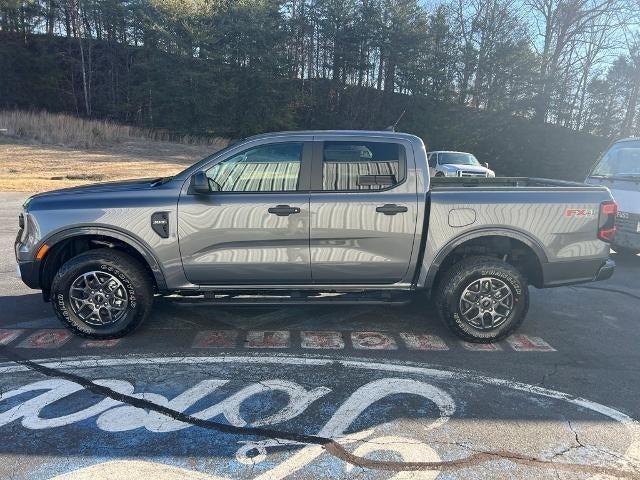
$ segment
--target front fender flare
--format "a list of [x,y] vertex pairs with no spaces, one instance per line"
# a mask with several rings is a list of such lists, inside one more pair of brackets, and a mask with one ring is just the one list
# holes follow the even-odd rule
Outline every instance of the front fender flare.
[[45,238],[35,250],[37,252],[42,244],[46,244],[51,248],[62,241],[75,237],[87,235],[100,235],[113,238],[119,240],[133,248],[144,258],[153,273],[156,284],[159,290],[166,290],[166,280],[160,264],[152,250],[144,241],[124,231],[112,227],[94,226],[76,226],[71,228],[59,231]]

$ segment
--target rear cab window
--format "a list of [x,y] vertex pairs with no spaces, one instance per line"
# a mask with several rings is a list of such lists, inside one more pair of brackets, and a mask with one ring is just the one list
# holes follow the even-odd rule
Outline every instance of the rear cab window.
[[384,190],[392,188],[404,182],[406,175],[406,153],[403,145],[392,142],[333,141],[323,142],[322,155],[322,191],[337,191],[348,192]]

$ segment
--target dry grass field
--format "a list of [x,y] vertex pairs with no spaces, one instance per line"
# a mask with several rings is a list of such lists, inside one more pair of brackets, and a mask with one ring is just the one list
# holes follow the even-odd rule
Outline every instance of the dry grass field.
[[105,122],[83,120],[63,115],[39,114],[20,112],[0,112],[0,191],[20,191],[33,193],[89,183],[136,178],[169,176],[176,173],[198,160],[224,147],[228,141],[221,139],[195,139],[191,137],[182,137],[172,142],[163,140],[168,136],[159,133]]
[[0,142],[0,191],[20,191],[33,193],[89,183],[135,178],[156,177],[172,175],[219,148],[196,146],[142,140],[129,142],[100,150],[92,150],[13,142],[5,140]]

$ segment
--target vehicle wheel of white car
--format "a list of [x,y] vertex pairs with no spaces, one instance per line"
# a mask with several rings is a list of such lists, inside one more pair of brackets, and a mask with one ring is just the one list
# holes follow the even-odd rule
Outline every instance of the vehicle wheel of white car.
[[443,172],[436,172],[435,177],[443,177],[445,176]]
[[453,265],[444,275],[439,284],[436,294],[436,305],[445,324],[458,336],[464,340],[477,343],[488,343],[500,340],[507,336],[520,326],[526,315],[529,304],[529,294],[526,280],[516,268],[509,264],[492,257],[471,257]]
[[96,249],[81,254],[64,263],[54,277],[51,288],[51,300],[55,313],[62,322],[76,334],[83,337],[98,339],[107,339],[121,337],[135,330],[150,313],[153,301],[153,288],[148,274],[140,262],[125,253],[109,249]]

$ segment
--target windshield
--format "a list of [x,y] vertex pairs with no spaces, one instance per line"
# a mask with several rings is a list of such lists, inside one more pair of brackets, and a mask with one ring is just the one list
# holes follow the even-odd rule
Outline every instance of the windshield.
[[443,152],[445,153],[440,153],[439,164],[472,165],[480,166],[480,164],[474,155],[467,153],[447,152]]
[[193,170],[194,171],[198,170],[201,166],[207,164],[211,159],[224,153],[236,146],[236,145],[241,142],[245,140],[243,139],[239,140],[230,142],[227,146],[219,150],[218,150],[183,170],[176,176],[179,176],[185,173],[185,172]]
[[626,142],[613,145],[596,166],[590,176],[595,177],[627,177],[636,178],[640,177],[640,141],[635,142]]

